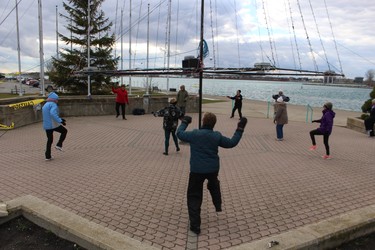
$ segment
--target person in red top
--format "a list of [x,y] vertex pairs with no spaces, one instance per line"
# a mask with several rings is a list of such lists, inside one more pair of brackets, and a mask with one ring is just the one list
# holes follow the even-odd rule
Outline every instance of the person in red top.
[[121,106],[122,116],[125,121],[126,120],[125,113],[125,104],[129,104],[128,97],[128,93],[126,89],[125,90],[125,85],[121,85],[121,87],[120,88],[116,88],[112,87],[112,92],[116,94],[116,107],[115,105],[116,113],[116,119],[120,114],[119,109]]

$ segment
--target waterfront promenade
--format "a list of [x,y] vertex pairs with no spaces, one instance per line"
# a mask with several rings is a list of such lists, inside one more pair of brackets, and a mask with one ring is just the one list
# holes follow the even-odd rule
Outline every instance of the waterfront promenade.
[[[148,115],[138,116],[128,115],[126,121],[110,116],[84,117],[67,117],[68,136],[64,145],[64,152],[53,151],[54,160],[48,162],[44,161],[45,134],[40,123],[6,131],[0,129],[0,201],[8,202],[20,196],[31,195],[114,231],[133,241],[141,242],[139,249],[268,249],[267,245],[261,244],[265,248],[254,247],[259,241],[280,235],[342,215],[375,205],[375,153],[375,140],[365,135],[345,128],[346,115],[354,115],[355,112],[338,111],[330,142],[333,159],[323,161],[324,148],[321,137],[317,137],[318,149],[313,152],[308,150],[311,144],[308,132],[319,125],[305,122],[306,107],[288,105],[289,123],[284,128],[285,140],[281,142],[275,140],[275,126],[270,119],[266,119],[267,104],[263,102],[244,101],[243,114],[249,120],[241,141],[234,149],[220,149],[221,165],[220,176],[223,198],[223,211],[217,217],[208,192],[205,188],[202,209],[202,233],[197,238],[189,232],[186,202],[186,193],[189,170],[189,146],[182,143],[180,152],[175,152],[171,140],[170,155],[162,155],[164,144],[164,132],[162,128],[162,119]],[[231,100],[223,98],[225,102],[203,104],[203,111],[215,112],[219,118],[215,128],[227,136],[232,136],[239,118],[230,118]],[[198,114],[190,114],[194,118],[189,130],[198,126]],[[319,118],[321,114],[318,108],[314,113],[314,119]],[[284,249],[284,242],[279,239],[280,245],[273,249]]]

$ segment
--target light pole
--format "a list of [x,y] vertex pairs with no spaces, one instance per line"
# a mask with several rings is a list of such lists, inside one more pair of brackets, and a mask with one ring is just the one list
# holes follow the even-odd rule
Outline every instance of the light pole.
[[[88,0],[88,21],[87,38],[87,56],[88,56],[87,60],[88,70],[89,71],[90,71],[90,39],[91,23],[91,17],[90,19],[91,11],[91,0]],[[88,96],[90,99],[91,95],[91,77],[90,72],[89,73],[88,71]]]
[[20,46],[19,31],[18,14],[18,0],[16,0],[16,13],[17,35],[17,44],[18,58],[19,76],[18,78],[19,82],[20,91],[19,92],[19,96],[21,96],[23,95],[22,90],[22,86],[21,71],[21,67],[20,50]]
[[42,96],[45,96],[45,92],[44,75],[44,60],[43,41],[43,34],[42,15],[42,0],[38,0],[38,7],[39,25],[39,39],[40,63],[40,81],[42,88],[41,92]]
[[[148,4],[148,14],[147,31],[147,62],[146,67],[148,71],[149,69],[149,16],[150,8],[150,4]],[[149,96],[149,76],[147,73],[146,84],[146,95]]]
[[56,58],[59,59],[59,51],[58,36],[58,7],[56,4]]
[[199,128],[201,128],[202,112],[202,94],[203,76],[203,62],[204,56],[203,58],[203,53],[204,27],[204,0],[201,0],[201,25],[200,44],[200,52],[199,71]]

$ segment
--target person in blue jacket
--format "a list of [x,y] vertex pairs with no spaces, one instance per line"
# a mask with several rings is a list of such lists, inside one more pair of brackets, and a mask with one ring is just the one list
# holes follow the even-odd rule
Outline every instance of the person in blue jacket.
[[331,102],[328,102],[324,104],[322,114],[323,112],[322,118],[318,120],[314,120],[311,122],[315,122],[320,123],[320,125],[317,129],[310,131],[310,136],[312,141],[312,145],[309,150],[314,150],[317,148],[315,139],[315,135],[323,135],[323,141],[325,146],[326,154],[321,158],[326,159],[331,159],[329,143],[329,136],[331,135],[334,121],[335,113],[332,109],[333,106]]
[[42,108],[43,124],[43,128],[45,129],[47,137],[47,142],[45,154],[45,160],[48,161],[52,159],[51,152],[51,148],[53,141],[53,131],[60,133],[60,137],[55,147],[57,150],[62,151],[62,146],[67,134],[67,130],[64,126],[66,125],[66,121],[59,116],[59,109],[57,104],[59,97],[55,92],[51,92],[48,96],[46,102]]
[[217,213],[222,211],[222,203],[220,186],[220,182],[218,179],[218,175],[220,167],[220,162],[218,152],[218,147],[229,148],[233,148],[238,144],[242,136],[245,127],[247,123],[247,119],[244,116],[238,123],[237,128],[233,136],[230,138],[224,136],[219,132],[213,130],[217,120],[215,114],[209,112],[204,114],[202,121],[203,123],[201,129],[195,129],[191,131],[185,131],[193,119],[189,116],[185,116],[182,118],[182,122],[177,131],[177,136],[180,140],[190,144],[190,171],[187,194],[187,201],[190,224],[190,230],[197,234],[201,232],[200,228],[201,220],[200,216],[203,192],[203,184],[206,179],[208,180],[207,187],[210,193],[210,194]]

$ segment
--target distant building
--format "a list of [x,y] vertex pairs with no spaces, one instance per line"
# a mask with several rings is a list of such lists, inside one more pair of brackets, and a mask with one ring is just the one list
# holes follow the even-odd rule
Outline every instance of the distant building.
[[353,81],[355,83],[362,84],[364,79],[364,77],[355,77]]
[[265,62],[261,62],[259,63],[255,63],[254,66],[255,69],[264,70],[269,70],[275,68],[269,63]]

